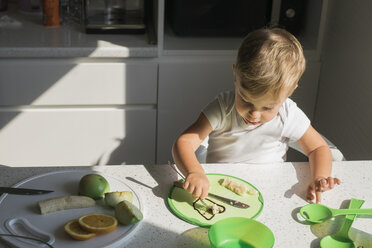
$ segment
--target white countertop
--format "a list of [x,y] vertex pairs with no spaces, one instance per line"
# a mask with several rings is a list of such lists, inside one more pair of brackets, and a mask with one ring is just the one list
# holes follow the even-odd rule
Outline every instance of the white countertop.
[[[166,201],[168,193],[173,181],[179,178],[167,165],[122,165],[120,166],[70,167],[12,167],[0,166],[0,186],[10,186],[28,177],[56,170],[87,169],[97,170],[124,180],[139,193],[144,204],[144,219],[130,239],[125,243],[125,247],[170,247],[209,247],[209,242],[207,236],[208,229],[198,227],[185,222],[174,215],[169,210]],[[264,208],[257,220],[268,226],[273,231],[275,238],[275,247],[283,248],[304,247],[319,247],[320,238],[331,232],[336,232],[342,221],[341,217],[321,224],[309,225],[295,220],[300,207],[308,203],[303,199],[307,184],[309,171],[308,163],[281,163],[263,165],[247,164],[208,164],[203,166],[207,173],[220,173],[239,177],[251,183],[259,189],[264,199]],[[338,186],[332,191],[324,193],[322,203],[333,208],[344,208],[348,206],[348,199],[353,198],[366,200],[362,208],[372,208],[372,195],[370,178],[372,174],[372,161],[334,162],[334,175],[342,180],[342,184]],[[372,218],[361,217],[356,219],[350,231],[350,236],[365,248],[372,247]],[[0,242],[0,247],[6,247],[4,243]]]
[[[75,24],[67,25],[62,25],[55,27],[46,27],[42,25],[42,13],[30,13],[19,11],[15,3],[11,2],[8,6],[8,10],[4,12],[0,12],[0,58],[40,58],[56,58],[73,57],[114,58],[141,57],[156,57],[158,52],[157,45],[149,45],[147,34],[136,35],[114,34],[86,34],[84,28],[80,25]],[[8,20],[9,17],[13,20],[12,25],[7,24],[4,20]]]

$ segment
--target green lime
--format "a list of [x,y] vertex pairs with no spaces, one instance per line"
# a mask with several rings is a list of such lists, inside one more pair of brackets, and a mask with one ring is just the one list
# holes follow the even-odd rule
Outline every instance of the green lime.
[[90,197],[96,200],[104,198],[104,194],[110,191],[110,186],[107,180],[102,176],[98,174],[87,174],[80,179],[79,186],[79,195],[82,195]]
[[105,193],[104,199],[105,199],[106,204],[114,208],[115,208],[118,203],[124,200],[126,200],[132,203],[133,201],[133,193],[130,191],[118,191],[116,192],[111,192]]
[[142,220],[143,219],[143,215],[139,209],[134,205],[128,201],[124,200],[117,204],[115,208],[115,216],[121,224],[126,225],[128,225],[136,223]]

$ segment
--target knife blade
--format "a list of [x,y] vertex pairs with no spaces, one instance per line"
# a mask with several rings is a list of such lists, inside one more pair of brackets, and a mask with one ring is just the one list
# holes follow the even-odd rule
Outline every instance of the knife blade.
[[4,193],[22,195],[38,195],[52,192],[54,191],[49,190],[33,189],[23,188],[5,187],[0,187],[0,194]]
[[[242,208],[248,208],[251,207],[247,204],[231,199],[217,195],[212,193],[208,193],[208,196],[210,196],[223,202],[235,207]],[[183,182],[179,181],[174,181],[174,186],[178,187],[183,189]]]

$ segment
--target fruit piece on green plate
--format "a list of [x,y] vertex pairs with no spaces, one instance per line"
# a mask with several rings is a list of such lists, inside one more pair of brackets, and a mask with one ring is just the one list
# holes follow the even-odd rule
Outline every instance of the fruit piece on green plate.
[[106,204],[114,208],[120,202],[124,200],[126,200],[132,203],[133,201],[133,193],[130,191],[119,191],[115,192],[109,192],[104,194]]
[[128,225],[136,223],[142,220],[143,219],[143,215],[139,209],[134,205],[130,202],[125,200],[117,204],[115,208],[115,216],[121,224],[126,225]]
[[104,194],[108,192],[110,192],[110,186],[108,182],[102,175],[96,174],[87,174],[80,179],[79,186],[79,195],[82,195],[90,197],[96,200],[104,198]]

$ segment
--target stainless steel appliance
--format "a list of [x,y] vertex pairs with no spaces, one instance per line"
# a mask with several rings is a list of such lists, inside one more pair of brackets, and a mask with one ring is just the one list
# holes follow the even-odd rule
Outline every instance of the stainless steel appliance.
[[147,2],[149,0],[84,0],[84,15],[86,32],[89,33],[145,33],[146,27],[146,20]]

